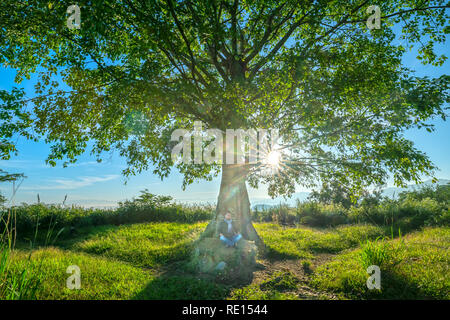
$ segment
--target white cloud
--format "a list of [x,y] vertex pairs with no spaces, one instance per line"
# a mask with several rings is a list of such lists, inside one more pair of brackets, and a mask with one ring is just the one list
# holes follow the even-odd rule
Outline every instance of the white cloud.
[[104,182],[116,179],[121,176],[117,175],[108,175],[101,177],[89,176],[81,177],[77,179],[56,179],[50,180],[50,184],[46,185],[32,186],[25,186],[20,189],[25,190],[71,190],[81,188],[92,185],[96,183]]
[[101,164],[96,161],[86,161],[84,162],[77,162],[73,164],[68,164],[67,168],[68,167],[76,167],[91,166],[95,166]]

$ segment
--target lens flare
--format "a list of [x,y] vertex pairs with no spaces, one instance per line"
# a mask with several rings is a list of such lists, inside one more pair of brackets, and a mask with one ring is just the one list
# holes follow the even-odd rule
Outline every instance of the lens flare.
[[277,151],[273,150],[268,153],[266,160],[267,165],[271,166],[275,168],[279,167],[281,159],[281,153]]

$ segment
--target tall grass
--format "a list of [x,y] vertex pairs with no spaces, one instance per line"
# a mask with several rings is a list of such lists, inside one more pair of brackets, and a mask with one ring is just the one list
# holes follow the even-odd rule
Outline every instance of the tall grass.
[[1,217],[0,222],[3,226],[3,231],[0,235],[0,300],[25,300],[36,299],[36,294],[40,284],[41,280],[39,273],[30,264],[31,252],[27,261],[22,268],[18,269],[11,268],[11,260],[12,250],[15,244],[16,232],[15,226],[16,226],[15,214],[11,214],[11,210],[8,210],[8,214]]
[[[7,212],[6,210],[0,211],[0,220],[5,221],[10,218],[9,211],[14,210],[15,214],[14,219],[14,227],[17,231],[17,235],[22,239],[27,239],[31,242],[35,236],[36,230],[46,231],[47,238],[39,240],[48,244],[55,240],[58,236],[68,236],[73,234],[78,228],[105,225],[118,225],[148,222],[171,222],[194,223],[209,220],[212,216],[214,209],[212,206],[192,206],[177,204],[171,204],[164,207],[157,207],[147,204],[140,204],[129,202],[123,204],[116,209],[107,210],[103,209],[84,208],[75,206],[69,207],[65,207],[61,205],[48,205],[41,203],[29,205],[25,204],[11,208]],[[0,227],[0,232],[8,232],[7,227],[10,224],[2,224]]]
[[378,238],[374,241],[367,240],[365,243],[361,243],[361,250],[358,259],[365,269],[372,265],[380,266],[385,264],[391,257],[389,253],[388,243],[380,240],[382,238]]
[[41,281],[39,274],[28,264],[20,270],[12,270],[10,267],[10,260],[11,250],[8,248],[0,248],[0,300],[27,300],[36,299],[36,295]]

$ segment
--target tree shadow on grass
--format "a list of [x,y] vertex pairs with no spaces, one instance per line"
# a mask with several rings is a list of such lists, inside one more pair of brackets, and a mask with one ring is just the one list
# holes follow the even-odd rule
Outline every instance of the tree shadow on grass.
[[[187,260],[182,261],[177,261],[162,267],[159,274],[151,281],[146,286],[142,291],[135,295],[132,299],[147,300],[222,300],[229,296],[231,291],[235,289],[244,287],[248,285],[253,281],[253,277],[245,279],[231,279],[223,280],[220,276],[203,273],[192,272],[188,267]],[[261,268],[261,265],[258,264],[255,269]]]
[[223,285],[214,283],[213,282],[191,276],[170,276],[166,275],[164,276],[156,277],[154,280],[150,281],[144,289],[131,299],[146,300],[211,300],[224,299],[229,293],[230,289]]
[[390,271],[385,271],[382,273],[381,286],[381,297],[375,297],[373,298],[388,299],[393,299],[391,300],[400,299],[405,299],[410,300],[417,299],[421,300],[426,299],[445,299],[445,293],[440,291],[434,292],[427,290],[427,287],[420,284],[405,275]]
[[271,261],[291,260],[306,259],[310,259],[314,258],[313,254],[309,252],[303,250],[296,252],[291,252],[281,251],[275,248],[268,246],[266,246],[266,250],[264,254],[264,258],[266,258]]
[[16,248],[21,249],[28,249],[31,242],[35,248],[41,246],[43,247],[50,246],[62,249],[71,249],[76,244],[102,234],[106,234],[110,231],[118,228],[118,226],[110,225],[103,225],[99,226],[94,226],[78,228],[73,228],[67,227],[58,235],[59,230],[55,230],[49,235],[47,230],[42,230],[38,231],[37,235],[32,234],[28,234],[18,239]]

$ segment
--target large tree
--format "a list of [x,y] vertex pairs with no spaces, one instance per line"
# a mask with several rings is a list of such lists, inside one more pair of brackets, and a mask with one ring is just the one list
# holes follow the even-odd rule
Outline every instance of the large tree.
[[[197,179],[210,179],[221,172],[222,178],[216,213],[217,217],[226,209],[231,209],[238,219],[244,237],[260,242],[251,222],[246,182],[255,187],[262,183],[267,184],[270,195],[290,195],[297,185],[313,186],[332,178],[357,191],[368,185],[383,183],[391,172],[398,185],[432,172],[434,168],[428,157],[403,136],[404,130],[416,127],[434,128],[427,121],[437,116],[445,119],[445,103],[449,101],[449,77],[419,78],[402,63],[402,56],[413,44],[419,47],[418,57],[424,63],[439,65],[446,59],[435,50],[435,44],[444,42],[449,29],[447,1],[365,1],[225,0],[77,0],[81,13],[80,29],[68,29],[66,9],[74,1],[2,0],[0,4],[0,62],[18,70],[17,82],[37,72],[36,98],[26,101],[34,106],[35,130],[53,146],[47,161],[54,165],[56,160],[73,161],[89,147],[92,154],[100,159],[103,153],[115,149],[128,160],[124,175],[132,175],[151,168],[155,174],[166,178],[172,167],[170,135],[176,128],[192,128],[194,120],[202,121],[205,128],[232,129],[279,129],[279,147],[283,152],[280,167],[275,174],[268,174],[264,164],[175,164],[184,176],[183,187]],[[378,5],[381,13],[381,28],[370,30],[365,22],[373,12],[367,12],[369,5]],[[209,235],[215,232],[214,220],[205,231]]]

